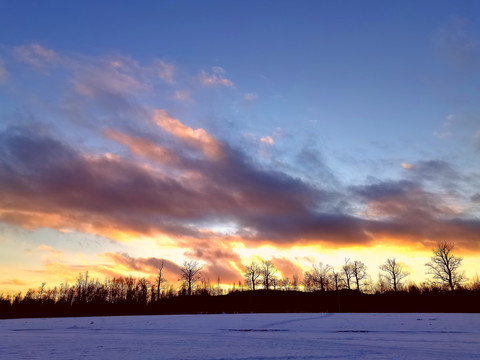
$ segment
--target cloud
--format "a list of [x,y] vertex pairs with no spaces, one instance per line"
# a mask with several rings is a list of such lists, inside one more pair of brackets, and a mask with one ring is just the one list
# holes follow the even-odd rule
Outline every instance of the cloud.
[[274,142],[273,138],[269,136],[264,136],[266,137],[263,137],[259,140],[263,143],[270,145],[274,144]]
[[219,66],[214,66],[211,68],[213,72],[219,75],[221,75],[226,74],[226,70]]
[[143,83],[138,79],[132,75],[122,71],[121,72],[121,67],[114,66],[108,67],[87,66],[89,67],[83,67],[78,73],[73,83],[76,91],[81,94],[88,97],[96,97],[104,95],[102,94],[123,95],[132,95],[142,91],[146,91],[150,88],[149,84]]
[[141,257],[134,258],[126,253],[115,253],[107,252],[102,254],[102,256],[114,262],[114,266],[119,265],[123,266],[127,272],[135,271],[138,272],[142,272],[146,274],[157,275],[160,267],[163,261],[164,266],[162,275],[167,277],[169,281],[177,281],[180,274],[180,266],[169,260],[160,258],[152,257],[145,258]]
[[247,93],[245,94],[244,95],[244,100],[248,102],[252,102],[257,100],[258,98],[258,94],[254,93]]
[[453,134],[452,128],[457,124],[458,125],[459,120],[460,120],[458,116],[454,114],[448,114],[445,119],[440,129],[433,132],[433,136],[439,139],[445,139],[450,138]]
[[202,84],[206,86],[220,86],[233,87],[233,82],[225,77],[226,72],[223,68],[219,67],[212,67],[212,72],[210,73],[203,71],[199,74],[199,79]]
[[26,286],[29,284],[21,280],[14,278],[15,279],[11,279],[0,282],[1,285],[14,286]]
[[471,201],[476,203],[480,203],[480,193],[477,193],[471,196]]
[[227,246],[220,241],[216,242],[208,241],[198,241],[191,250],[185,253],[186,256],[201,260],[204,264],[202,271],[202,277],[211,281],[214,282],[219,278],[221,283],[230,283],[242,280],[242,277],[238,270],[243,271],[243,267],[240,256]]
[[442,195],[424,189],[420,183],[410,180],[401,180],[397,181],[385,181],[357,187],[353,189],[354,196],[359,196],[364,199],[365,209],[365,216],[370,219],[376,219],[376,221],[365,224],[365,231],[378,238],[386,237],[395,238],[399,241],[415,242],[434,241],[454,241],[467,248],[478,248],[478,241],[480,237],[477,232],[480,227],[480,221],[474,217],[469,217],[469,213],[459,213],[457,208],[453,207]]
[[451,16],[447,22],[441,27],[437,31],[434,38],[434,43],[438,50],[452,63],[461,66],[469,66],[467,67],[478,69],[480,64],[480,41],[478,35],[474,31],[470,21],[465,18],[457,16]]
[[39,69],[43,69],[52,65],[58,64],[62,59],[54,50],[48,49],[38,44],[30,44],[28,45],[24,45],[14,48],[14,54],[20,61],[25,63],[35,68]]
[[[212,248],[207,243],[205,249],[196,248],[185,255],[194,258],[198,258],[204,264],[201,273],[201,278],[212,282],[216,282],[218,277],[222,283],[227,283],[236,282],[242,279],[236,268],[231,266],[230,262],[240,263],[239,256],[226,249]],[[164,263],[163,274],[170,282],[177,282],[180,278],[182,265],[168,260],[154,257],[132,257],[126,253],[112,253],[108,252],[101,255],[101,256],[113,262],[113,265],[105,267],[105,269],[113,272],[121,270],[122,273],[129,272],[140,272],[147,275],[155,276],[158,274],[158,270],[162,262]]]
[[[6,194],[0,201],[0,218],[4,221],[29,228],[52,227],[57,229],[72,228],[113,237],[123,232],[142,234],[161,232],[178,236],[194,236],[201,239],[204,235],[191,222],[207,223],[211,220],[230,219],[247,222],[249,217],[263,212],[295,211],[303,201],[311,201],[312,195],[302,194],[310,191],[306,186],[284,175],[266,172],[256,169],[244,159],[242,154],[227,148],[223,158],[200,161],[185,157],[175,157],[173,153],[151,143],[113,131],[107,131],[108,136],[125,144],[140,156],[145,156],[156,159],[172,156],[170,169],[157,168],[109,154],[105,156],[81,153],[47,134],[38,133],[24,128],[12,128],[0,134],[0,153],[2,161],[0,169],[0,190]],[[195,132],[174,121],[170,130],[186,142],[194,140],[203,144],[204,134],[198,140]],[[212,138],[207,138],[206,144],[210,146]]]
[[170,84],[174,84],[174,80],[175,66],[171,64],[161,60],[158,60],[154,62],[153,67],[161,79]]
[[308,147],[304,147],[296,154],[295,161],[307,176],[315,182],[320,182],[324,188],[340,188],[340,181],[336,177],[330,167],[328,166],[320,153],[314,149]]
[[[51,227],[57,229],[69,228],[121,240],[126,237],[163,234],[191,251],[190,255],[207,260],[206,275],[222,274],[222,278],[234,280],[240,265],[228,246],[229,241],[242,241],[251,245],[266,242],[285,246],[307,243],[328,243],[336,245],[365,244],[382,240],[417,242],[459,239],[466,247],[478,244],[480,221],[467,212],[459,212],[437,187],[468,180],[447,163],[438,160],[413,163],[405,179],[394,181],[371,181],[365,185],[345,188],[330,174],[315,186],[281,171],[260,165],[243,152],[216,138],[203,129],[194,129],[173,118],[165,110],[155,110],[151,121],[159,126],[158,131],[162,133],[149,137],[108,128],[103,133],[114,142],[126,146],[131,155],[93,153],[87,148],[78,149],[61,141],[48,132],[22,127],[7,128],[0,135],[0,220],[27,228]],[[315,152],[305,150],[302,156],[312,167],[318,163],[325,173],[331,173]],[[215,227],[224,224],[234,224],[228,234],[214,231]],[[228,257],[228,266],[214,260],[223,256]]]
[[168,132],[186,141],[186,142],[199,149],[209,158],[216,158],[221,155],[221,151],[219,142],[215,138],[210,135],[203,129],[194,129],[183,124],[179,120],[172,117],[164,110],[155,110],[153,117],[153,121],[159,126]]
[[403,180],[399,181],[393,181],[376,183],[369,185],[356,187],[354,191],[356,195],[361,197],[366,200],[367,209],[368,215],[381,218],[400,219],[411,222],[429,221],[436,216],[449,215],[455,215],[454,211],[442,203],[441,198],[425,190],[418,184],[412,181]]
[[154,161],[161,164],[177,164],[181,161],[179,156],[171,150],[165,147],[158,145],[151,141],[142,137],[133,137],[115,130],[107,128],[103,131],[107,137],[128,147],[132,153],[137,155]]
[[171,85],[174,81],[175,66],[160,59],[154,59],[148,63],[141,63],[127,56],[88,56],[72,53],[59,53],[36,44],[21,45],[14,48],[13,53],[18,60],[42,72],[53,70],[60,70],[55,73],[57,80],[64,81],[65,85],[60,96],[60,102],[52,106],[57,112],[61,112],[66,115],[64,120],[73,120],[77,123],[95,127],[99,123],[118,124],[123,122],[130,127],[138,126],[139,119],[145,119],[148,111],[145,105],[145,99],[153,94],[157,96],[163,92],[171,92]]
[[180,101],[190,101],[191,99],[191,95],[190,91],[186,90],[179,90],[175,91],[175,99],[179,100]]
[[301,276],[303,272],[302,268],[301,267],[297,265],[289,259],[284,257],[273,257],[272,260],[275,265],[278,269],[282,275],[283,278],[287,277],[291,279],[292,279],[294,275],[297,275]]
[[47,245],[43,244],[38,247],[39,249],[48,253],[54,256],[59,257],[63,256],[64,254],[63,252],[59,250],[55,250],[55,249]]
[[477,151],[480,151],[480,129],[476,131],[472,138],[474,147]]
[[0,83],[3,83],[7,81],[9,74],[7,70],[5,68],[1,60],[0,63]]

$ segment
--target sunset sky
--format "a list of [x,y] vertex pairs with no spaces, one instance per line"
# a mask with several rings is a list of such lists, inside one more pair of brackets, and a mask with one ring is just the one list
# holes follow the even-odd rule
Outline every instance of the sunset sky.
[[196,259],[204,265],[203,276],[213,282],[231,283],[241,281],[244,265],[257,258],[272,259],[283,276],[299,274],[318,261],[340,267],[346,258],[363,260],[373,281],[378,278],[378,266],[391,256],[405,264],[415,282],[427,279],[425,266],[437,242],[452,241],[470,279],[480,272],[480,5],[478,1],[96,1],[46,1],[0,1],[0,291],[23,291],[46,282],[49,287],[74,281],[82,271],[100,279],[129,274],[153,279],[161,258],[166,260],[167,279],[175,283],[179,278],[178,270],[185,259]]

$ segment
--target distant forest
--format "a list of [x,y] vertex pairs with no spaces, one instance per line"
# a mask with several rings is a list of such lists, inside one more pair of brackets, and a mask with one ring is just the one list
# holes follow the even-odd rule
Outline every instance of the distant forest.
[[366,266],[360,261],[347,259],[339,272],[329,265],[313,264],[311,270],[305,272],[302,279],[294,275],[292,279],[278,277],[274,262],[268,260],[253,262],[245,267],[243,283],[234,284],[228,289],[221,286],[219,280],[215,285],[201,278],[202,266],[195,260],[185,261],[180,274],[182,282],[180,288],[166,282],[162,274],[163,264],[159,265],[157,278],[152,282],[144,278],[122,277],[102,281],[89,278],[88,273],[80,274],[76,282],[70,285],[66,283],[54,288],[47,288],[45,282],[37,289],[30,289],[25,294],[5,295],[0,293],[0,318],[37,317],[167,314],[222,313],[267,312],[473,312],[480,313],[480,282],[478,278],[468,283],[461,269],[461,259],[453,254],[453,244],[445,243],[437,245],[430,262],[425,265],[433,281],[418,284],[404,281],[408,274],[402,265],[392,257],[379,267],[382,273],[377,283],[367,283]]

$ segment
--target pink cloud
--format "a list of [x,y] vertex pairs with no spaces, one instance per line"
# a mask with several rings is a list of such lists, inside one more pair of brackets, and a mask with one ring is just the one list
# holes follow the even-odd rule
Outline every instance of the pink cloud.
[[157,60],[153,65],[154,70],[158,75],[161,79],[170,84],[174,84],[174,80],[175,66],[166,62],[161,60]]
[[187,90],[178,90],[176,91],[175,92],[175,99],[179,100],[180,101],[187,101],[191,100],[191,93]]
[[219,142],[202,128],[194,129],[181,123],[179,120],[172,117],[164,110],[155,110],[153,117],[155,123],[166,131],[194,146],[202,151],[205,156],[212,159],[218,158],[221,154],[221,148]]
[[105,68],[100,66],[90,66],[83,66],[74,81],[74,86],[77,92],[88,97],[94,97],[105,93],[109,94],[130,95],[150,89],[149,84],[142,82],[134,76],[120,70],[120,68],[113,66],[109,68]]
[[144,138],[138,137],[132,137],[112,129],[106,129],[104,132],[107,137],[129,147],[132,152],[142,157],[150,159],[158,163],[163,164],[167,163],[170,164],[178,164],[180,160],[179,156],[169,149],[156,144]]
[[274,144],[274,142],[273,138],[269,136],[264,136],[266,137],[263,137],[259,140],[263,143],[270,145]]
[[220,86],[233,87],[233,82],[223,76],[227,73],[226,72],[223,68],[219,67],[213,67],[212,69],[212,73],[208,73],[204,71],[200,72],[199,79],[202,84],[206,86]]
[[38,44],[28,44],[30,45],[25,45],[14,48],[14,53],[17,58],[21,61],[30,65],[37,68],[41,68],[58,63],[62,59],[55,51],[46,48]]

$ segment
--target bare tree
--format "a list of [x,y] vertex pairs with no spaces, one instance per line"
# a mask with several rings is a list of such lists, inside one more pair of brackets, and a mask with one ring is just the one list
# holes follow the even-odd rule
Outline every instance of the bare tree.
[[280,286],[282,290],[286,291],[290,291],[292,288],[292,284],[289,278],[287,277],[285,278],[280,280],[279,282],[279,286]]
[[192,290],[195,285],[200,279],[199,273],[202,269],[202,265],[201,267],[197,260],[185,260],[181,269],[181,278],[184,282],[184,286],[185,286],[187,290],[187,294],[190,296],[192,294]]
[[355,260],[352,267],[353,271],[353,275],[355,279],[356,285],[356,290],[360,292],[361,290],[361,281],[364,280],[367,276],[366,269],[367,269],[364,263],[360,261],[356,260]]
[[397,292],[402,280],[410,274],[403,269],[403,264],[397,263],[395,258],[388,258],[385,263],[379,266],[380,270],[386,273],[384,277],[387,282],[394,291]]
[[276,271],[277,271],[275,266],[271,260],[263,260],[261,264],[261,278],[264,289],[269,290],[272,285],[273,287],[276,276]]
[[162,272],[162,271],[164,267],[164,260],[161,260],[161,262],[158,268],[159,269],[159,273],[157,279],[157,300],[161,299],[160,298],[160,292],[162,287],[162,283],[163,283],[166,281],[164,277],[163,279]]
[[299,276],[298,274],[294,274],[292,278],[292,290],[297,291],[298,291],[299,287]]
[[330,290],[330,281],[331,273],[333,270],[332,266],[328,265],[324,265],[321,262],[317,264],[312,264],[312,271],[308,272],[305,272],[304,277],[304,286],[311,291],[317,291],[315,290],[323,291]]
[[255,262],[250,263],[252,264],[246,266],[244,276],[245,282],[253,291],[256,289],[256,285],[260,285],[260,278],[262,274],[262,270],[259,264]]
[[341,285],[342,281],[341,274],[333,269],[333,267],[330,275],[332,284],[333,284],[335,290],[338,291]]
[[351,282],[354,276],[354,272],[353,265],[350,261],[350,259],[345,259],[345,264],[342,266],[342,270],[343,280],[345,284],[347,289],[351,290]]
[[464,272],[459,270],[463,259],[452,254],[454,244],[446,242],[438,243],[436,248],[432,250],[434,254],[431,258],[431,261],[425,264],[428,269],[427,273],[433,276],[434,280],[449,288],[453,291],[465,280]]

